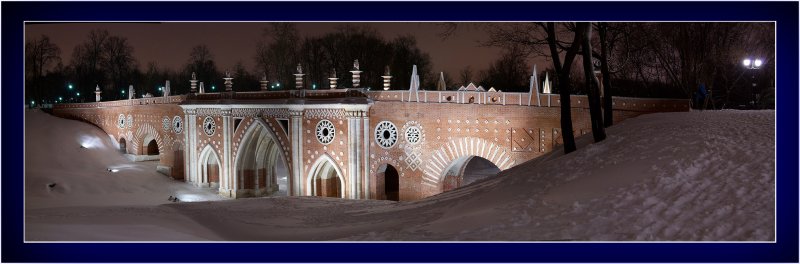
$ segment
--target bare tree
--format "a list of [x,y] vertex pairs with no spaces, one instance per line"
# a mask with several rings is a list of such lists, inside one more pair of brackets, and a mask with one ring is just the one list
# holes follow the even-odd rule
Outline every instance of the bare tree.
[[38,39],[28,40],[25,45],[26,73],[27,77],[35,78],[43,76],[45,74],[45,70],[54,64],[60,62],[60,50],[58,46],[50,42],[49,36],[43,35]]
[[459,71],[459,79],[462,85],[466,85],[471,82],[473,82],[473,71],[471,67],[470,66],[466,66],[466,67]]
[[42,90],[43,89],[42,80],[46,70],[55,64],[60,64],[60,50],[58,46],[50,42],[49,36],[43,35],[38,39],[32,39],[27,41],[25,47],[25,73],[26,89],[28,98],[34,100],[43,98],[44,94]]
[[189,58],[185,67],[184,68],[184,74],[190,74],[194,72],[200,81],[204,82],[207,92],[216,92],[221,90],[221,74],[218,70],[212,54],[206,45],[195,45],[192,49],[189,55]]
[[592,32],[592,27],[590,22],[580,22],[577,27],[578,33],[584,35],[581,42],[582,46],[582,55],[585,80],[590,110],[590,120],[592,128],[592,132],[595,142],[599,142],[605,139],[606,135],[604,129],[603,118],[600,105],[599,84],[594,74],[594,69],[592,61],[592,50],[591,46]]
[[[556,75],[555,82],[560,95],[561,109],[561,135],[564,145],[565,154],[576,150],[571,115],[571,106],[570,101],[571,85],[570,81],[571,77],[572,64],[579,51],[582,35],[576,33],[576,23],[568,23],[542,22],[536,23],[516,23],[488,24],[485,28],[489,36],[489,40],[483,43],[483,45],[505,47],[517,46],[521,48],[520,52],[526,56],[537,55],[551,58]],[[572,41],[565,41],[560,38],[573,36]],[[561,57],[563,51],[563,64]]]
[[102,47],[100,65],[108,75],[111,84],[115,87],[126,87],[129,85],[133,84],[131,79],[133,72],[136,68],[136,61],[133,55],[133,49],[124,37],[113,36],[109,36],[103,44]]
[[613,125],[613,106],[612,93],[611,76],[609,68],[609,58],[610,54],[609,50],[608,30],[608,22],[597,22],[600,45],[601,46],[600,59],[600,68],[603,78],[603,111],[604,109],[603,119],[604,127],[609,127]]

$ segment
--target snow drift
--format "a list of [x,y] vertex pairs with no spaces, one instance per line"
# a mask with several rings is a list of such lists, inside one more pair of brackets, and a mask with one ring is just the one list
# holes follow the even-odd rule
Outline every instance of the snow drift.
[[[653,240],[770,241],[775,239],[775,164],[774,111],[716,111],[650,114],[627,120],[607,130],[609,137],[601,143],[591,143],[591,134],[579,139],[579,150],[566,156],[558,150],[467,186],[418,201],[404,202],[353,200],[310,197],[273,197],[218,201],[211,191],[171,180],[155,172],[153,163],[134,163],[125,159],[102,131],[88,124],[55,118],[40,112],[28,111],[26,117],[26,240],[244,240],[267,241],[304,240],[484,240],[500,241],[521,240]],[[201,202],[170,203],[166,198],[178,192]],[[88,138],[93,148],[81,149],[80,142]],[[107,172],[110,167],[122,168],[118,173]]]

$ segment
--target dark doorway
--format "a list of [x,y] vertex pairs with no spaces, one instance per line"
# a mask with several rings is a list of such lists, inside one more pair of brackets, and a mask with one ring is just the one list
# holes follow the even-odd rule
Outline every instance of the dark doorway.
[[151,140],[147,145],[147,150],[146,154],[149,155],[159,155],[159,151],[158,146],[155,140]]
[[119,149],[123,154],[127,153],[126,148],[126,140],[124,138],[120,138],[119,141]]
[[384,174],[385,178],[385,183],[384,185],[386,197],[387,200],[399,201],[399,175],[396,169],[392,165],[388,165]]

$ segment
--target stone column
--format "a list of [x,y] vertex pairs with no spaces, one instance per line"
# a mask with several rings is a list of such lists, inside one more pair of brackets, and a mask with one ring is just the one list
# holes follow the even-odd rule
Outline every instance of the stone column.
[[226,72],[226,77],[222,78],[225,80],[224,84],[226,88],[226,90],[224,91],[228,92],[233,91],[232,86],[233,85],[232,80],[234,78],[230,77],[230,72]]
[[295,77],[295,86],[297,90],[301,90],[304,89],[303,81],[303,77],[304,75],[302,72],[302,68],[301,64],[298,63],[297,68],[297,73],[293,74]]
[[192,93],[196,93],[197,91],[197,84],[198,80],[196,79],[196,75],[193,71],[190,82],[190,92]]
[[354,61],[354,65],[353,70],[349,71],[352,73],[352,82],[353,88],[358,88],[360,84],[360,73],[363,71],[360,71],[359,67],[359,63],[357,59]]
[[382,76],[383,80],[383,90],[390,90],[390,81],[392,77],[391,75],[389,66],[387,65],[385,69],[384,75]]
[[328,78],[330,83],[330,89],[336,89],[337,87],[337,80],[338,80],[335,68],[333,68],[330,77]]
[[100,102],[101,100],[101,93],[102,91],[100,89],[98,84],[96,87],[96,89],[94,93],[96,94],[96,102]]
[[291,117],[290,122],[290,131],[289,129],[291,143],[292,159],[291,177],[289,183],[289,195],[294,196],[302,196],[307,195],[304,191],[305,182],[303,180],[303,148],[302,134],[303,124],[303,110],[301,109],[288,110]]
[[184,112],[183,133],[188,146],[186,150],[185,160],[187,158],[189,176],[187,177],[187,181],[192,182],[195,186],[199,186],[198,161],[199,157],[197,155],[196,120],[196,109],[185,109]]
[[268,90],[268,86],[269,80],[268,82],[266,74],[264,74],[261,79],[260,82],[260,87],[261,91],[266,91]]
[[362,124],[363,124],[363,143],[362,147],[364,151],[363,158],[363,166],[364,172],[363,176],[364,180],[363,188],[364,192],[364,199],[370,199],[371,184],[371,178],[369,166],[370,162],[370,158],[369,157],[370,153],[370,149],[369,144],[371,136],[369,113],[368,105],[364,112]]
[[231,150],[232,140],[231,109],[222,109],[222,122],[223,124],[222,129],[223,157],[221,162],[220,183],[220,193],[223,193],[223,186],[228,189],[228,192],[224,194],[230,197],[235,198],[240,197],[238,185],[238,177],[234,177],[233,171]]
[[348,124],[348,136],[347,140],[348,148],[347,150],[348,154],[347,175],[342,175],[348,178],[349,186],[349,198],[354,199],[359,199],[362,188],[361,183],[361,156],[363,147],[361,143],[361,130],[360,130],[363,112],[361,111],[346,111],[346,115]]

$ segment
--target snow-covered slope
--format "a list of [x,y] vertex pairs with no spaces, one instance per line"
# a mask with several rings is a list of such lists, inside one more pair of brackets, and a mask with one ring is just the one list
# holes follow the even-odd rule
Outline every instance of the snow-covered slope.
[[[216,201],[169,203],[165,197],[176,192],[197,193],[203,201],[204,191],[156,174],[151,165],[130,162],[119,155],[105,135],[96,128],[79,122],[59,119],[37,112],[28,112],[26,119],[26,237],[32,240],[606,240],[771,240],[775,238],[774,111],[708,111],[700,112],[651,114],[627,120],[607,130],[608,140],[591,145],[591,135],[578,138],[579,150],[568,155],[556,151],[460,189],[413,202],[367,201],[309,197],[282,197]],[[83,135],[98,138],[100,148],[80,149],[76,139]],[[111,166],[126,168],[115,174],[104,171]],[[58,182],[56,190],[48,190],[48,182]]]

